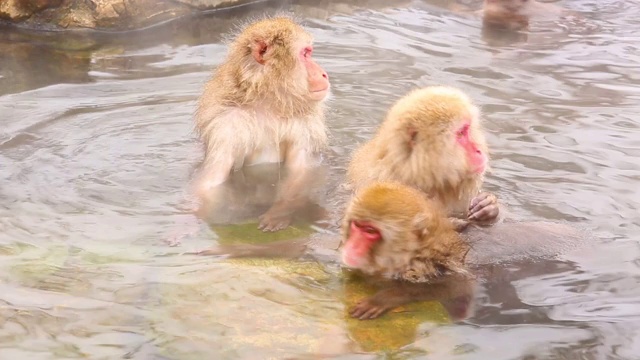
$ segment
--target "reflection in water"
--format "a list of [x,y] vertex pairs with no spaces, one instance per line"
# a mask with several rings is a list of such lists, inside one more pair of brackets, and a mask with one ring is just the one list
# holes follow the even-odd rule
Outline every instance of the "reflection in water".
[[28,90],[52,84],[65,83],[84,83],[92,81],[88,73],[90,68],[90,54],[83,52],[68,52],[44,47],[40,48],[26,43],[0,43],[0,62],[2,66],[0,70],[0,95]]
[[[637,217],[640,143],[637,136],[640,93],[637,74],[640,11],[633,1],[561,2],[580,18],[530,20],[527,40],[494,44],[482,39],[482,18],[451,11],[433,1],[397,3],[374,1],[292,1],[263,3],[170,23],[151,31],[122,34],[60,33],[35,34],[2,28],[0,36],[0,309],[0,357],[9,359],[90,357],[143,359],[270,358],[366,357],[362,352],[379,352],[403,358],[529,358],[633,358],[637,356],[638,270],[640,223]],[[563,221],[592,229],[600,240],[592,240],[594,249],[573,252],[553,260],[503,263],[482,267],[468,318],[453,323],[443,306],[432,300],[367,323],[346,318],[348,306],[376,290],[345,279],[336,261],[337,222],[347,195],[341,185],[349,154],[374,132],[390,104],[413,87],[436,84],[459,86],[482,106],[491,150],[493,171],[487,179],[487,189],[496,192],[514,219]],[[191,132],[195,102],[211,70],[224,56],[223,34],[234,29],[234,23],[259,15],[264,11],[295,10],[316,38],[315,54],[332,79],[334,93],[327,121],[331,133],[326,202],[334,227],[313,236],[312,256],[260,259],[187,255],[225,242],[225,235],[215,225],[171,248],[162,242],[181,216],[186,184],[202,153]]]
[[453,322],[466,319],[472,310],[471,301],[473,294],[474,281],[471,276],[454,274],[424,284],[413,284],[405,282],[386,281],[379,278],[371,278],[365,280],[377,285],[379,289],[373,295],[359,299],[356,305],[349,308],[349,313],[354,319],[367,320],[383,316],[370,311],[362,311],[362,305],[373,305],[379,308],[385,308],[392,312],[397,312],[398,308],[416,302],[439,301],[446,309],[449,317]]

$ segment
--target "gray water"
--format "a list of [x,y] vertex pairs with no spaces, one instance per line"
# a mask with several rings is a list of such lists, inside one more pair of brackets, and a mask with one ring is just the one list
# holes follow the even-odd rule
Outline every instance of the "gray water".
[[[338,358],[451,359],[640,359],[640,219],[636,206],[640,201],[640,138],[638,118],[640,113],[640,6],[632,0],[567,0],[559,4],[574,12],[571,18],[534,21],[525,39],[481,37],[481,20],[418,1],[406,1],[384,9],[385,1],[263,3],[179,21],[148,31],[113,35],[84,33],[42,34],[0,29],[0,359],[263,359]],[[171,247],[165,240],[185,220],[184,199],[191,173],[202,152],[191,130],[195,103],[212,68],[224,58],[224,35],[241,22],[275,9],[294,11],[315,37],[315,58],[330,73],[333,95],[327,120],[331,136],[329,189],[341,184],[350,152],[373,133],[389,105],[415,86],[446,84],[466,90],[482,108],[493,160],[486,187],[497,194],[513,219],[562,221],[588,229],[595,236],[594,251],[571,255],[558,262],[535,265],[531,275],[501,286],[481,286],[475,298],[475,313],[457,324],[435,316],[394,323],[394,313],[372,322],[351,321],[345,314],[348,294],[337,261],[229,260],[184,254],[217,243],[207,228]],[[339,192],[329,193],[329,204],[338,207],[343,201]],[[365,341],[372,332],[392,341]]]

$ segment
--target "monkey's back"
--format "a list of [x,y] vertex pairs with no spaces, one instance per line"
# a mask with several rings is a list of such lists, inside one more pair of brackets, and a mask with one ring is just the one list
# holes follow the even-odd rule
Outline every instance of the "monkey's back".
[[476,265],[494,264],[502,262],[543,259],[550,259],[570,253],[575,250],[584,249],[590,242],[588,233],[565,223],[560,223],[545,221],[538,221],[534,222],[508,222],[498,223],[488,227],[470,227],[463,232],[463,237],[472,245],[468,257],[468,263]]

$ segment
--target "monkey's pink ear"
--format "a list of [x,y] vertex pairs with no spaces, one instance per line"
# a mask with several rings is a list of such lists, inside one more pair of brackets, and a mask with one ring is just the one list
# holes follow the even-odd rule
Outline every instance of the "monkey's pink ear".
[[418,134],[418,130],[414,127],[412,126],[408,126],[406,129],[407,135],[409,140],[408,143],[408,147],[411,149],[415,146],[416,140]]
[[260,64],[264,64],[265,62],[265,58],[264,56],[267,51],[268,47],[267,43],[261,40],[258,40],[252,44],[251,51],[253,58]]

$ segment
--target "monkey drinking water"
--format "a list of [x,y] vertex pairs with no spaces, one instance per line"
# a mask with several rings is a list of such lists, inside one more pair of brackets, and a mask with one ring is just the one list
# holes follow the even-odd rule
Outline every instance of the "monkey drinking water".
[[[362,319],[370,319],[382,315],[385,311],[408,302],[446,297],[442,293],[458,291],[460,287],[467,288],[470,280],[464,262],[470,246],[461,238],[447,218],[439,203],[427,198],[425,194],[413,188],[397,183],[373,183],[358,191],[348,206],[342,225],[343,239],[341,252],[342,262],[348,267],[362,271],[363,274],[397,282],[356,305],[351,311],[352,316]],[[455,275],[459,281],[451,282],[441,281]],[[428,287],[418,285],[430,283]]]
[[430,199],[423,193],[413,188],[397,183],[377,183],[373,182],[357,191],[346,210],[342,226],[343,232],[341,250],[342,263],[376,280],[383,288],[371,297],[363,300],[350,310],[351,316],[361,319],[373,319],[394,308],[415,301],[438,300],[445,304],[454,302],[458,319],[469,312],[476,277],[496,281],[508,281],[509,270],[495,264],[506,263],[544,273],[545,267],[530,266],[534,260],[551,259],[562,253],[566,253],[584,244],[584,235],[571,227],[563,224],[541,222],[521,223],[501,223],[487,229],[472,228],[462,234],[456,232],[439,203]]

